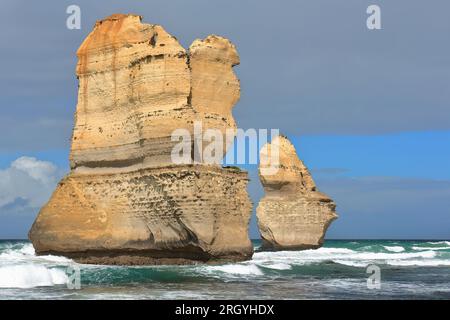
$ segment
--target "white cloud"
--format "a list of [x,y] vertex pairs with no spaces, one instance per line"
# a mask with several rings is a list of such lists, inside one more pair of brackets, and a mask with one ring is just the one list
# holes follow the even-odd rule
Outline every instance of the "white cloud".
[[41,207],[49,198],[61,176],[61,171],[57,166],[50,162],[46,161],[42,161],[32,157],[26,157],[24,156],[17,159],[11,163],[10,167],[0,171],[0,208],[6,206],[18,203],[22,206],[33,208]]
[[53,183],[55,179],[55,175],[57,171],[57,167],[50,162],[37,160],[36,158],[23,156],[19,158],[12,162],[11,167],[12,168],[19,170],[24,172],[34,179],[46,184]]

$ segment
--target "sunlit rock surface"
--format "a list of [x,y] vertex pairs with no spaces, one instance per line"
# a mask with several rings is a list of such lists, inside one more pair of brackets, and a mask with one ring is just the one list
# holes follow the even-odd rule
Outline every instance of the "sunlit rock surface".
[[[277,136],[272,142],[265,145],[261,150],[260,178],[266,194],[261,200],[257,208],[258,223],[263,243],[263,249],[284,250],[310,249],[320,247],[323,243],[326,231],[331,222],[337,218],[335,211],[335,203],[326,195],[318,191],[316,186],[307,168],[299,158],[292,143],[285,136]],[[274,148],[278,148],[279,160],[278,164],[271,162],[271,152]],[[276,174],[265,174],[263,168],[277,167]]]
[[[239,63],[239,57],[234,46],[229,40],[213,35],[201,40],[195,40],[188,50],[184,49],[175,38],[158,25],[142,24],[140,16],[116,14],[98,22],[79,48],[77,54],[79,59],[76,72],[79,81],[78,102],[76,110],[70,157],[71,172],[60,182],[48,203],[42,208],[30,231],[29,236],[38,254],[62,254],[81,262],[107,264],[148,264],[232,261],[249,259],[254,251],[247,235],[252,206],[246,190],[248,180],[247,173],[239,170],[201,163],[175,165],[171,159],[171,153],[177,141],[171,141],[171,133],[180,127],[193,133],[194,123],[200,120],[204,129],[236,130],[232,109],[240,97],[239,81],[231,68]],[[201,150],[192,150],[192,156]]]

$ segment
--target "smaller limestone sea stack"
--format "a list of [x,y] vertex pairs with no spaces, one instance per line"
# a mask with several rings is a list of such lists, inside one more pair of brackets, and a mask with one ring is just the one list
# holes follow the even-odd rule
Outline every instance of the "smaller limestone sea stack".
[[[316,186],[307,168],[298,157],[292,143],[284,136],[278,136],[262,148],[260,154],[261,161],[259,174],[266,194],[259,203],[257,210],[257,216],[264,249],[281,250],[297,250],[318,248],[323,244],[325,233],[330,223],[338,217],[335,211],[336,205],[328,196],[318,191]],[[275,165],[271,159],[271,152],[276,152],[278,147],[279,162]],[[273,174],[264,172],[269,167],[279,169]]]

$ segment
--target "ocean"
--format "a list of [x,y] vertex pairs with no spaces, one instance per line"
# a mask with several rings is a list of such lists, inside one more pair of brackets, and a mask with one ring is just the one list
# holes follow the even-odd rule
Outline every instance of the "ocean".
[[[450,299],[450,241],[433,241],[327,240],[322,248],[314,250],[267,252],[259,251],[260,241],[253,241],[256,251],[251,261],[218,265],[163,266],[128,267],[122,266],[79,265],[67,258],[56,256],[36,256],[31,243],[27,241],[0,240],[0,299],[202,299],[394,299]],[[379,287],[368,284],[368,278],[373,276],[366,268],[373,265],[379,268]],[[80,289],[72,289],[77,282],[73,281],[78,273]]]

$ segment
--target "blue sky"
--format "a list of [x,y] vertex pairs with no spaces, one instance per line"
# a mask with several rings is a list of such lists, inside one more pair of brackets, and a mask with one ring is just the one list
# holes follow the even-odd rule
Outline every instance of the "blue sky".
[[[450,131],[445,132],[417,132],[367,136],[320,135],[291,137],[299,155],[310,169],[321,191],[328,193],[336,201],[340,218],[333,223],[327,234],[327,238],[377,238],[400,239],[404,238],[441,239],[450,239],[450,170],[448,165],[450,161]],[[0,234],[4,238],[24,238],[39,208],[26,208],[24,212],[13,206],[9,206],[0,215]],[[0,161],[0,172],[8,169],[12,161],[24,155],[55,164],[61,171],[55,173],[56,178],[68,171],[68,145],[67,148],[53,151],[3,154]],[[242,166],[248,170],[251,178],[249,193],[254,203],[258,203],[263,191],[258,179],[256,165]],[[253,216],[250,231],[252,238],[258,238],[256,221]],[[49,196],[53,189],[52,185],[43,191]]]
[[[90,1],[40,1],[4,0],[0,5],[0,40],[2,52],[0,80],[0,227],[0,238],[24,238],[40,207],[50,195],[58,179],[68,171],[68,157],[77,93],[77,80],[75,76],[76,50],[97,20],[116,12],[142,14],[145,22],[161,24],[186,47],[195,39],[213,33],[228,37],[235,43],[242,61],[235,69],[241,81],[241,99],[232,112],[240,128],[278,128],[291,138],[301,158],[310,169],[320,189],[335,199],[340,217],[329,229],[327,238],[450,238],[450,41],[445,41],[450,33],[450,1],[438,0],[429,3],[417,0],[377,1],[382,11],[382,31],[368,31],[365,25],[367,6],[375,1],[355,0],[312,0],[276,2],[250,0],[232,2],[199,0],[143,1],[108,1],[108,5]],[[65,27],[66,7],[71,4],[79,4],[82,14],[82,30],[69,30]],[[256,204],[262,193],[255,166],[246,166],[252,179],[248,191]],[[251,237],[258,237],[254,219],[251,226]]]
[[[336,201],[339,218],[331,225],[326,237],[346,239],[353,238],[412,239],[448,239],[450,235],[450,158],[450,132],[442,132],[416,132],[366,136],[300,136],[290,137],[298,153],[310,170],[320,190],[328,194]],[[255,166],[245,166],[251,175],[250,194],[256,204],[264,192],[258,180]],[[257,235],[256,221],[252,220],[252,237]]]

